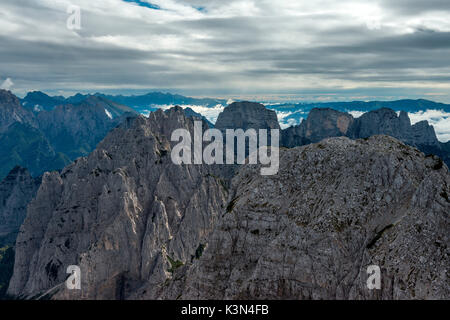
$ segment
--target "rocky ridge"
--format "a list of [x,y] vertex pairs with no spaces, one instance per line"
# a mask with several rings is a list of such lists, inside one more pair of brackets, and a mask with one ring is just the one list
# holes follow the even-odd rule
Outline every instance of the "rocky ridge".
[[[151,114],[148,118],[140,116],[134,120],[130,118],[109,134],[88,157],[79,159],[59,173],[45,173],[36,197],[29,206],[26,220],[22,226],[17,240],[14,272],[8,291],[11,296],[37,297],[49,291],[54,298],[99,299],[121,299],[129,297],[137,288],[144,287],[154,290],[171,278],[176,269],[190,261],[211,232],[226,197],[226,192],[218,178],[211,174],[209,166],[197,165],[173,165],[170,155],[172,144],[169,139],[173,129],[185,128],[193,132],[193,120],[185,116],[182,108],[174,108],[164,112],[160,110]],[[79,293],[64,289],[63,283],[67,276],[66,269],[70,265],[80,265],[82,274],[82,289]]]
[[[206,299],[449,299],[450,287],[448,274],[449,254],[448,244],[450,203],[450,177],[448,169],[438,157],[426,157],[417,150],[387,136],[375,136],[365,140],[351,140],[344,137],[327,139],[315,144],[281,151],[279,174],[272,176],[259,176],[257,166],[243,166],[233,181],[228,203],[200,259],[190,266],[181,269],[172,282],[161,293],[161,298]],[[368,290],[366,284],[368,277],[366,270],[368,265],[378,265],[381,269],[382,290]]]
[[439,156],[449,165],[450,163],[450,153],[448,150],[448,144],[439,142],[436,136],[433,126],[429,125],[427,121],[421,121],[412,125],[408,115],[406,111],[400,111],[398,115],[395,111],[387,108],[382,108],[368,112],[357,118],[347,113],[325,108],[321,109],[311,109],[306,120],[301,121],[301,125],[290,127],[282,131],[282,140],[281,144],[286,147],[294,147],[318,142],[325,138],[339,136],[345,136],[354,139],[367,138],[374,135],[382,134],[391,136],[396,138],[407,144],[418,148],[426,154],[435,154]]
[[[147,118],[128,119],[105,138],[91,155],[80,159],[60,172],[46,173],[36,198],[30,205],[18,239],[15,269],[8,293],[26,298],[49,297],[56,299],[268,299],[385,299],[446,298],[450,296],[447,272],[448,254],[449,171],[438,157],[425,155],[393,138],[382,136],[367,137],[363,140],[350,140],[346,137],[325,139],[329,134],[356,138],[360,135],[377,134],[368,126],[379,120],[387,123],[381,129],[392,134],[412,129],[404,114],[397,116],[383,110],[361,121],[341,112],[323,110],[297,128],[301,143],[321,142],[290,150],[282,148],[279,174],[261,177],[257,166],[242,166],[235,178],[226,204],[226,188],[219,177],[223,172],[220,167],[199,165],[175,166],[171,163],[169,137],[173,130],[182,127],[192,130],[193,123],[180,108],[156,111]],[[270,128],[274,123],[272,114],[250,121],[252,112],[246,115],[232,110],[222,118],[219,128]],[[83,290],[78,293],[64,289],[65,267],[71,264],[81,265]],[[378,264],[382,269],[382,290],[368,291],[365,285],[368,264]],[[432,142],[428,125],[417,126],[417,141]],[[318,129],[314,123],[326,125]],[[240,123],[232,124],[236,116]],[[246,109],[242,103],[237,109]]]
[[250,128],[257,129],[280,129],[280,128],[275,111],[267,109],[262,104],[244,101],[242,102],[235,102],[227,106],[219,115],[214,127],[220,130],[240,128],[241,129],[246,130]]

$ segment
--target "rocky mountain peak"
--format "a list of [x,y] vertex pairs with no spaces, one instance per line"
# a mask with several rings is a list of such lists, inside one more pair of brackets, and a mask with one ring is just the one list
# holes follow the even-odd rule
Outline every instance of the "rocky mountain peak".
[[350,114],[327,108],[313,108],[308,115],[307,119],[303,120],[300,125],[291,127],[283,130],[282,137],[282,144],[287,147],[292,147],[317,142],[325,138],[337,136],[345,136],[349,134],[350,129],[354,123],[354,119]]
[[400,122],[401,122],[403,127],[406,127],[411,125],[410,119],[407,112],[402,110],[399,115]]
[[10,91],[8,90],[0,89],[0,106],[4,106],[8,105],[17,106],[18,104],[20,105],[19,99]]
[[[233,181],[228,204],[222,218],[209,239],[206,249],[200,259],[178,273],[178,281],[173,281],[163,290],[162,298],[201,299],[437,299],[449,296],[447,272],[449,261],[445,243],[448,243],[448,215],[450,211],[450,176],[447,167],[436,157],[426,157],[415,149],[389,136],[374,136],[364,140],[351,140],[345,137],[324,139],[319,143],[280,151],[280,171],[275,176],[259,176],[257,166],[243,166]],[[370,264],[381,267],[381,290],[367,290],[367,268]]]
[[231,128],[239,128],[246,130],[250,128],[259,129],[280,129],[280,128],[275,111],[267,109],[262,104],[253,102],[244,101],[240,102],[235,102],[226,107],[219,115],[214,127],[221,130]]
[[332,136],[337,136],[346,135],[350,126],[352,125],[354,119],[351,115],[342,112],[327,108],[323,109],[317,108],[312,109],[303,125],[304,125],[305,129],[304,128],[306,137],[315,142],[319,141],[324,138]]
[[285,129],[282,133],[282,144],[287,147],[293,147],[316,142],[329,137],[342,136],[346,136],[353,139],[363,138],[367,138],[374,135],[384,134],[397,138],[405,143],[419,148],[425,152],[437,154],[445,154],[440,143],[437,139],[434,129],[427,121],[422,121],[412,125],[408,113],[404,111],[400,111],[399,116],[394,110],[387,108],[382,108],[365,113],[357,118],[353,118],[350,114],[327,108],[315,108],[310,111],[306,120],[303,120],[300,125]]
[[411,123],[407,112],[401,111],[398,117],[396,112],[387,108],[382,108],[364,114],[360,117],[356,119],[352,133],[353,137],[364,138],[379,134],[385,134],[397,138],[410,145],[417,146],[426,145],[435,146],[439,146],[439,141],[438,141],[433,127],[429,125],[427,121],[422,121],[411,126]]
[[[206,240],[213,227],[225,200],[226,192],[219,179],[210,173],[210,166],[196,165],[173,165],[170,156],[171,148],[170,133],[176,128],[184,128],[193,132],[193,120],[185,116],[180,107],[152,113],[148,118],[141,116],[126,120],[124,124],[112,130],[88,157],[80,158],[60,172],[46,173],[36,197],[29,205],[28,214],[17,241],[15,271],[10,283],[9,294],[30,296],[54,289],[53,294],[60,298],[91,298],[116,299],[127,298],[136,288],[145,287],[149,294],[159,288],[181,266],[191,261],[196,251]],[[79,265],[83,274],[81,292],[66,291],[62,285],[66,277],[66,267],[74,264]]]

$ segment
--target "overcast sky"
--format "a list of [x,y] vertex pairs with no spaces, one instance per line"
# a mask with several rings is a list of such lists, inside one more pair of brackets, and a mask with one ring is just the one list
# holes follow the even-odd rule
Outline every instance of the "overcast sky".
[[[259,95],[297,96],[306,99],[333,100],[361,100],[409,98],[422,98],[450,103],[450,0],[384,0],[374,1],[230,0],[156,0],[150,1],[98,0],[0,0],[0,85],[20,95],[29,90],[41,90],[53,93],[70,94],[76,91],[91,92],[99,91],[128,93],[132,90],[144,91],[161,89],[196,96],[204,95],[227,97]],[[72,4],[81,8],[81,30],[67,29],[68,7]]]

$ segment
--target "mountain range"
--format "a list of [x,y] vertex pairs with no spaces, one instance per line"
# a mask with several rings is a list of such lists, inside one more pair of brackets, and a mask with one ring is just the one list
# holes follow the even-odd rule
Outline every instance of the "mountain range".
[[325,138],[332,137],[345,136],[353,139],[368,138],[374,135],[385,134],[396,138],[411,146],[415,147],[427,154],[434,154],[440,157],[450,166],[450,141],[442,144],[437,138],[433,126],[429,125],[427,121],[421,121],[412,125],[408,114],[404,111],[400,111],[399,115],[391,109],[385,108],[370,111],[357,118],[355,118],[348,113],[326,108],[315,108],[310,111],[307,118],[302,121],[300,125],[290,127],[282,131],[282,145],[288,147],[293,147],[318,142]]
[[[442,114],[440,117],[450,114],[450,105],[423,99],[404,99],[392,101],[358,101],[336,102],[312,102],[290,103],[265,103],[266,108],[276,111],[280,118],[280,124],[283,128],[301,123],[312,109],[331,109],[356,115],[386,108],[395,111],[399,114],[402,111],[413,113],[415,118],[423,118],[423,113],[430,111],[434,112],[434,118],[429,117],[430,120],[439,121],[441,118],[436,118],[436,114]],[[159,92],[151,92],[146,94],[140,95],[125,96],[121,95],[106,95],[98,92],[92,95],[102,97],[106,99],[129,107],[142,114],[147,114],[163,107],[179,105],[186,109],[192,107],[205,110],[204,108],[210,109],[208,116],[210,121],[217,119],[217,107],[222,108],[228,104],[227,100],[223,99],[209,98],[195,98],[174,94]],[[20,102],[30,110],[52,110],[56,105],[78,103],[86,99],[89,95],[79,93],[67,98],[60,96],[50,96],[42,92],[36,91],[27,94]],[[437,132],[439,138],[447,138],[441,137],[442,131]]]
[[[193,119],[186,116],[180,107],[152,113],[147,117],[130,118],[111,131],[89,156],[79,159],[60,172],[45,173],[36,196],[31,202],[16,243],[14,271],[7,294],[19,298],[87,299],[396,299],[448,298],[448,284],[444,271],[448,262],[447,253],[450,174],[439,157],[425,155],[416,149],[388,136],[376,136],[366,139],[352,140],[346,137],[330,138],[301,147],[281,149],[280,172],[273,176],[260,176],[258,166],[244,165],[237,171],[229,190],[209,165],[174,165],[169,156],[174,144],[168,139],[175,128],[184,128],[193,134]],[[370,291],[365,288],[366,265],[382,264],[384,274],[383,291]],[[66,265],[79,265],[82,273],[81,291],[65,289]],[[429,267],[424,261],[434,262]]]
[[[87,290],[79,292],[78,298],[96,298],[112,299],[128,296],[131,291],[142,284],[143,280],[156,286],[164,282],[171,269],[175,269],[181,261],[189,260],[211,232],[225,199],[226,192],[219,179],[214,177],[209,166],[179,166],[171,163],[170,150],[174,143],[169,140],[172,131],[181,127],[193,131],[193,119],[185,117],[182,108],[175,108],[164,112],[160,110],[147,117],[140,116],[134,120],[128,120],[109,134],[88,157],[79,159],[60,173],[45,173],[37,196],[32,202],[16,243],[16,261],[15,276],[11,279],[9,295],[29,297],[56,287],[66,278],[64,266],[68,264],[80,264],[83,270],[89,270],[81,285]],[[127,289],[121,287],[124,280],[127,284]],[[42,247],[43,251],[39,253],[36,247]]]
[[[8,149],[17,141],[25,145],[21,150],[46,150],[44,144],[71,163],[33,179],[40,172],[14,167],[0,185],[0,217],[6,234],[17,234],[13,274],[7,286],[9,297],[32,299],[425,299],[450,297],[446,267],[448,263],[448,214],[450,210],[450,174],[444,160],[448,161],[447,144],[438,142],[433,128],[425,121],[412,125],[407,113],[384,108],[372,110],[357,118],[345,112],[326,108],[313,108],[300,125],[281,130],[280,172],[273,176],[260,176],[258,165],[235,166],[231,172],[227,166],[189,165],[174,165],[169,157],[175,143],[169,140],[174,129],[184,128],[193,134],[193,120],[204,120],[204,129],[210,127],[201,114],[179,107],[151,112],[148,117],[103,96],[74,96],[71,103],[34,105],[20,100],[9,92],[0,91],[0,127],[4,133],[19,125],[40,134],[43,142],[30,143],[32,134],[23,134],[23,141],[11,137]],[[261,129],[280,128],[276,113],[261,104],[250,102],[234,102],[223,110],[215,124],[216,129],[250,128]],[[382,290],[369,291],[365,286],[366,266],[379,264],[383,272]],[[82,289],[74,291],[64,288],[67,265],[79,265],[82,272]],[[40,167],[39,158],[22,151],[30,166]],[[42,153],[52,156],[50,149]]]
[[[78,157],[86,155],[94,149],[98,142],[102,140],[109,130],[118,125],[125,117],[137,115],[136,111],[125,106],[112,102],[100,97],[90,96],[80,102],[72,104],[59,104],[51,108],[47,107],[37,110],[36,108],[30,109],[9,91],[0,90],[0,143],[2,147],[0,153],[1,164],[0,169],[0,179],[4,178],[12,168],[19,165],[28,169],[33,176],[39,175],[46,171],[61,169]],[[43,99],[42,95],[33,94],[34,97],[38,96]]]
[[315,108],[328,108],[340,111],[344,111],[357,110],[363,112],[367,112],[383,108],[388,108],[396,111],[415,112],[427,110],[429,109],[442,110],[446,112],[450,112],[450,105],[423,99],[400,99],[402,100],[388,101],[357,101],[335,102],[314,102],[296,103],[266,104],[269,109],[276,108],[285,111],[293,111],[302,110],[308,112]]
[[102,98],[119,104],[128,106],[139,112],[149,111],[153,111],[159,108],[153,106],[170,105],[200,105],[208,107],[213,107],[219,104],[226,105],[227,101],[223,99],[203,98],[195,98],[174,94],[159,92],[152,92],[142,95],[133,95],[129,96],[117,95],[108,95],[100,93],[91,94],[82,94],[78,93],[67,98],[60,96],[51,96],[39,91],[34,91],[27,94],[21,101],[22,105],[27,108],[35,111],[46,110],[51,110],[58,105],[79,103],[91,96]]

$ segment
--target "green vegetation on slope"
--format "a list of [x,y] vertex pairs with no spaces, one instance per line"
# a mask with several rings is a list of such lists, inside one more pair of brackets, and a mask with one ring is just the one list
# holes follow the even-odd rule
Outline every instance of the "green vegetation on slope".
[[167,258],[170,264],[171,264],[171,268],[168,270],[171,274],[172,273],[177,269],[182,266],[183,266],[183,263],[181,261],[177,260],[176,261],[174,260],[169,256],[167,256]]

